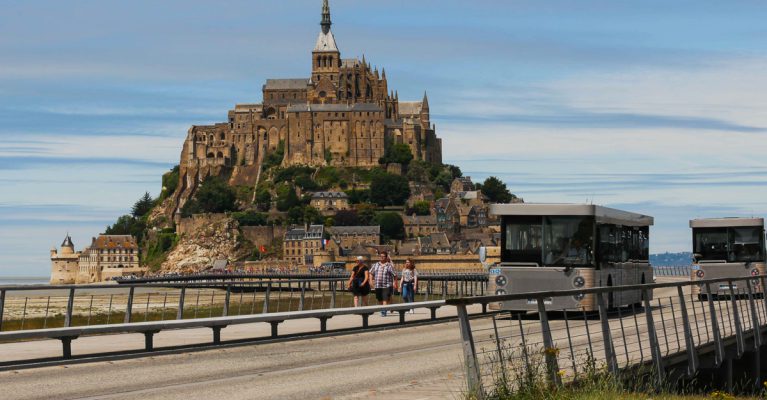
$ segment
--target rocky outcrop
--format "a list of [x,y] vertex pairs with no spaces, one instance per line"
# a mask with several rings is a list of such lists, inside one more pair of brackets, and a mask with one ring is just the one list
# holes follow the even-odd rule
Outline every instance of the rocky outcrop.
[[226,259],[232,262],[246,258],[250,253],[251,249],[245,243],[239,229],[237,222],[227,215],[219,214],[215,218],[207,217],[204,224],[197,224],[191,229],[186,229],[181,236],[178,244],[170,253],[160,269],[165,272],[182,272],[186,273],[202,271],[211,266],[214,261],[220,259]]

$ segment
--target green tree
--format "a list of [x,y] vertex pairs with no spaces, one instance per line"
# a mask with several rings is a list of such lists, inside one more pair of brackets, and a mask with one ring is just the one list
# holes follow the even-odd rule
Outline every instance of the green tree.
[[303,223],[304,214],[303,207],[297,206],[289,209],[287,213],[287,217],[288,223],[293,224],[299,224]]
[[371,200],[377,205],[382,206],[403,205],[410,195],[409,183],[406,177],[384,173],[375,176],[372,180],[370,188]]
[[428,163],[421,161],[412,161],[409,165],[407,171],[407,178],[411,181],[424,184],[429,182],[429,172]]
[[267,220],[268,216],[266,214],[252,211],[245,212],[239,212],[233,214],[233,218],[238,221],[240,226],[262,226],[267,225]]
[[203,213],[221,213],[237,210],[236,201],[236,194],[232,188],[222,179],[216,176],[208,176],[202,183],[193,197],[193,202],[196,203],[196,211]]
[[333,218],[334,222],[333,226],[355,226],[360,225],[360,219],[356,210],[338,210]]
[[131,213],[134,217],[138,218],[142,217],[150,212],[154,205],[154,201],[149,193],[150,192],[145,192],[145,194],[133,205]]
[[289,210],[300,205],[301,202],[297,195],[295,189],[289,185],[285,185],[278,189],[277,208],[280,211],[284,212]]
[[305,223],[310,224],[324,224],[324,218],[320,212],[320,211],[315,208],[311,206],[305,206],[303,212],[303,219]]
[[280,140],[277,149],[267,154],[263,162],[262,168],[264,171],[268,170],[273,167],[280,166],[284,158],[285,144],[284,140]]
[[434,180],[434,184],[441,188],[445,191],[450,191],[450,185],[454,179],[452,175],[449,170],[442,170],[437,176]]
[[444,165],[449,171],[453,179],[456,178],[461,177],[463,176],[460,167],[453,165],[448,164],[444,164]]
[[359,221],[359,225],[370,225],[373,221],[376,214],[376,208],[373,204],[367,203],[356,204],[355,208]]
[[138,243],[140,243],[144,235],[144,232],[146,228],[145,218],[137,218],[131,215],[124,215],[119,217],[115,223],[105,229],[105,234],[110,235],[130,235],[136,237]]
[[414,157],[410,148],[407,144],[401,143],[397,143],[391,145],[387,147],[385,151],[384,156],[379,159],[379,164],[398,163],[407,166],[413,159]]
[[257,208],[261,211],[267,211],[271,208],[271,204],[272,198],[271,193],[265,188],[260,188],[256,195],[256,202]]
[[482,185],[482,193],[487,196],[490,202],[499,203],[510,203],[516,196],[510,193],[506,184],[496,177],[492,176],[486,179]]
[[378,212],[373,220],[373,224],[380,225],[381,233],[385,241],[392,240],[400,240],[404,238],[404,224],[400,215],[395,212]]
[[162,175],[162,188],[159,200],[163,200],[175,192],[178,185],[179,179],[180,169],[177,164],[174,168]]
[[410,211],[412,213],[423,216],[428,215],[429,215],[431,210],[431,206],[430,202],[426,201],[416,201]]

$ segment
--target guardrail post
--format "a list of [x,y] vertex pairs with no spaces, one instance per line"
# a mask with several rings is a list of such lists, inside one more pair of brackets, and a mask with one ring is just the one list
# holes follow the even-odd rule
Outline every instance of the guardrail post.
[[224,317],[228,316],[230,304],[231,296],[231,285],[227,285],[226,290],[225,300],[223,308],[222,315]]
[[685,342],[687,348],[688,360],[688,376],[692,377],[698,369],[698,360],[695,345],[693,338],[689,319],[686,307],[683,290],[682,286],[677,286],[680,305],[683,323]]
[[644,307],[651,350],[651,354],[658,380],[657,387],[662,387],[665,376],[665,371],[663,365],[663,361],[653,317],[652,308],[650,301],[650,294],[647,289],[642,289],[642,296],[644,300]]
[[179,301],[176,320],[180,320],[183,319],[184,306],[185,298],[185,293],[186,287],[182,287],[180,292]]
[[264,300],[262,313],[264,313],[265,314],[269,312],[269,301],[271,290],[271,281],[270,281],[267,286]]
[[331,297],[330,308],[335,308],[336,306],[336,293],[338,280],[333,280],[332,282]]
[[212,326],[211,328],[213,332],[213,343],[216,344],[220,344],[221,342],[221,330],[226,327],[225,325],[223,326]]
[[[758,315],[754,298],[754,293],[752,287],[751,279],[747,279],[746,281],[749,299],[749,303],[751,312],[751,317],[752,331],[754,338],[754,350],[758,351],[761,345],[761,324]],[[757,360],[759,358],[757,354]]]
[[463,349],[465,366],[467,370],[467,383],[469,393],[475,395],[477,399],[483,399],[484,395],[478,361],[466,305],[461,304],[456,306],[458,316]]
[[539,316],[542,330],[544,347],[547,369],[551,383],[558,386],[561,385],[561,378],[558,373],[559,371],[557,356],[559,350],[556,348],[552,337],[545,305],[543,298],[538,298],[537,301]]
[[153,351],[153,338],[154,334],[158,333],[158,331],[145,331],[147,332],[143,332],[145,337],[145,351],[149,352]]
[[6,292],[5,290],[0,290],[0,331],[2,331],[4,309],[4,307]]
[[73,310],[74,306],[75,288],[70,288],[67,304],[64,326],[67,327],[71,327]]
[[124,323],[130,323],[131,319],[133,304],[135,287],[131,286],[129,290],[128,298],[127,302],[125,315],[124,319]]
[[320,331],[322,332],[326,332],[327,330],[327,320],[331,318],[330,316],[324,316],[322,317],[318,317],[318,318],[320,321]]
[[275,338],[278,336],[278,325],[284,321],[270,321],[271,327],[271,335],[274,339]]
[[743,335],[742,328],[740,324],[741,321],[737,304],[737,301],[732,281],[728,280],[729,289],[730,293],[730,298],[733,309],[733,315],[736,334],[737,356],[741,357],[744,352],[745,345]]
[[718,320],[716,316],[716,309],[714,305],[713,299],[713,295],[710,288],[710,283],[705,284],[706,289],[707,295],[706,295],[709,307],[709,311],[711,322],[712,331],[715,343],[715,362],[717,366],[721,365],[724,359],[724,350],[720,332],[718,324]]
[[304,309],[305,300],[306,282],[302,282],[304,283],[299,283],[300,287],[300,297],[299,302],[298,311],[303,311]]
[[67,360],[72,358],[71,345],[72,340],[76,339],[78,337],[74,336],[72,337],[60,337],[59,339],[62,343],[62,347],[63,359],[67,359]]
[[608,311],[604,299],[604,293],[597,293],[596,296],[601,325],[605,351],[605,356],[608,368],[609,371],[613,374],[617,374],[618,372],[617,360],[610,331]]

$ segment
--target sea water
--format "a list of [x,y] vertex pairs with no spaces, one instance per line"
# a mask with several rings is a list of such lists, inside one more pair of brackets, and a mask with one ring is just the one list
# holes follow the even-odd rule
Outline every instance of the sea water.
[[50,278],[44,277],[8,277],[0,276],[0,286],[11,285],[48,285],[50,281]]

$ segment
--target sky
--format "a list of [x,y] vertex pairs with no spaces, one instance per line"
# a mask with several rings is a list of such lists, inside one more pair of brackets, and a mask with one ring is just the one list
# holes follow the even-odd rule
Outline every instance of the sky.
[[[333,30],[343,58],[362,57],[386,71],[390,88],[397,89],[401,100],[418,100],[428,90],[432,119],[443,142],[443,161],[457,165],[477,182],[496,175],[527,202],[588,202],[654,215],[651,252],[690,250],[689,218],[726,216],[765,216],[767,187],[767,5],[764,1],[608,0],[472,0],[371,1],[331,0]],[[158,195],[161,175],[176,164],[189,126],[225,121],[227,111],[236,103],[260,102],[264,79],[309,77],[312,49],[319,29],[321,0],[258,1],[134,0],[129,2],[106,0],[3,0],[0,12],[0,276],[47,276],[50,270],[49,251],[69,232],[79,250],[146,192]]]

